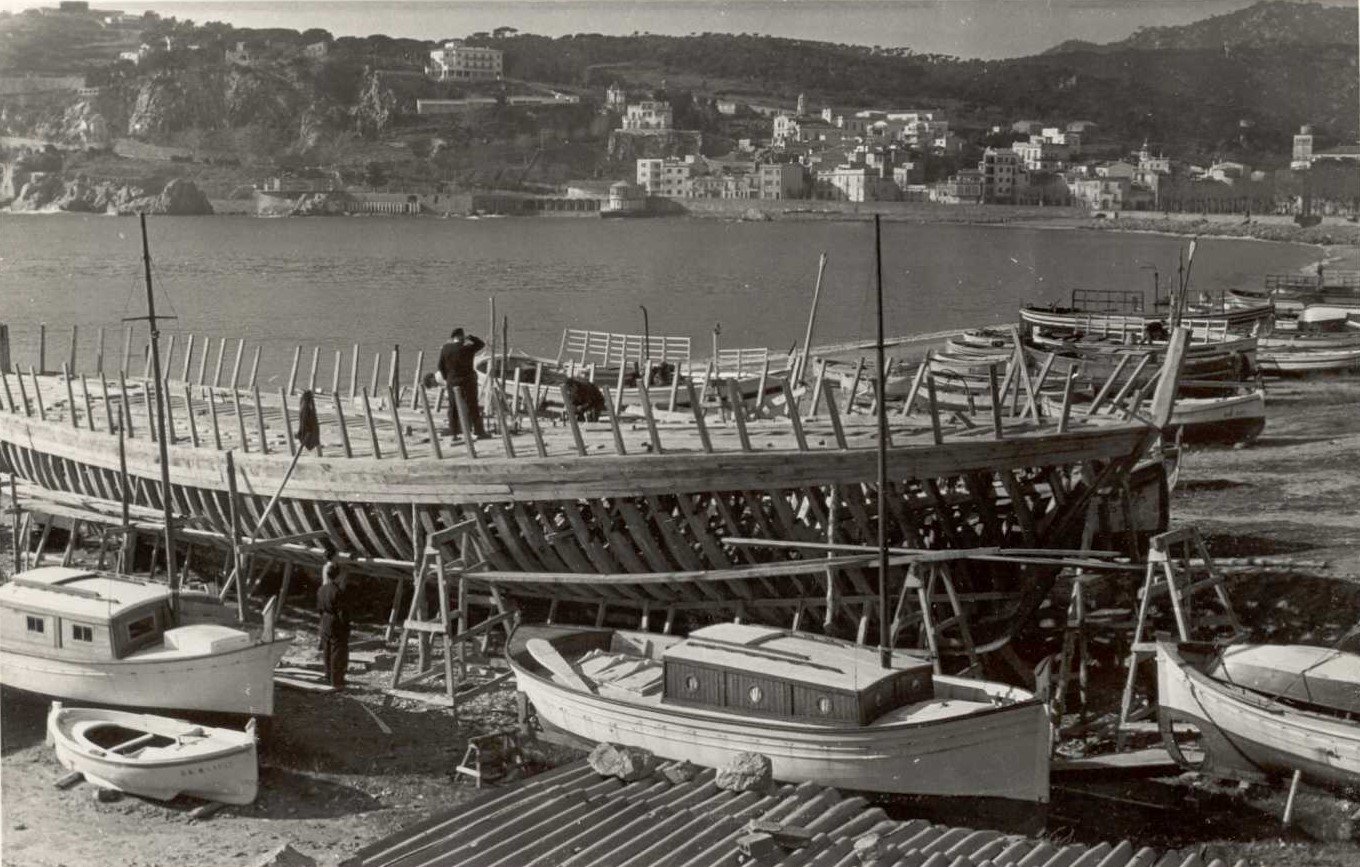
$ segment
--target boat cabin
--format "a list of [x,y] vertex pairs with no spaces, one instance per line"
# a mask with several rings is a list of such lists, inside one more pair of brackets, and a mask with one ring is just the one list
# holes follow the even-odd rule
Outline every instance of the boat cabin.
[[902,653],[893,653],[891,669],[881,667],[878,649],[829,638],[754,625],[723,623],[696,630],[689,637],[666,648],[662,657],[664,669],[663,702],[803,721],[866,725],[899,707],[935,698],[931,662]]
[[42,567],[22,572],[0,586],[0,647],[6,651],[76,659],[115,660],[164,642],[166,631],[173,626],[169,589],[164,585],[85,570],[62,567]]

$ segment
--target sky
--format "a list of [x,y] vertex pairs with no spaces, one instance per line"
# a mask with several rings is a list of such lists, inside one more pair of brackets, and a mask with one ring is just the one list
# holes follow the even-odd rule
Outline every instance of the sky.
[[[622,36],[636,31],[672,35],[704,32],[759,33],[790,38],[907,48],[920,52],[990,59],[1038,53],[1071,38],[1105,43],[1122,39],[1141,27],[1179,25],[1246,7],[1255,0],[461,0],[290,0],[154,0],[146,1],[93,0],[92,6],[138,13],[147,9],[200,22],[216,20],[247,27],[325,28],[337,36],[363,36],[375,33],[423,39],[452,38],[505,25],[551,37],[588,31]],[[18,10],[36,5],[56,5],[56,0],[0,0],[0,9]],[[1324,0],[1330,5],[1354,5],[1358,0]]]

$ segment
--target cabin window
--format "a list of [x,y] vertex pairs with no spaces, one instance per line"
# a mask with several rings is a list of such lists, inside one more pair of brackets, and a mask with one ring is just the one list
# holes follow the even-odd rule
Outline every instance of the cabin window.
[[700,685],[698,678],[692,674],[686,677],[684,684],[687,693],[697,693]]
[[762,701],[764,697],[763,690],[758,686],[751,686],[748,692],[749,699],[753,705],[759,705]]
[[76,624],[72,624],[72,640],[87,643],[93,642],[93,627],[88,625]]
[[28,633],[41,634],[45,634],[45,619],[41,617],[30,616],[26,616],[26,624]]
[[823,715],[829,715],[832,710],[832,701],[827,697],[823,696],[817,700],[817,707],[819,712]]
[[134,642],[153,634],[156,628],[156,620],[154,612],[132,621],[127,624],[127,632],[129,640]]

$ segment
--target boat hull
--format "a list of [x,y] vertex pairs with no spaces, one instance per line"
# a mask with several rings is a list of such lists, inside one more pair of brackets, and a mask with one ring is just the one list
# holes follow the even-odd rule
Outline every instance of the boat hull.
[[1259,367],[1265,373],[1275,375],[1293,375],[1297,376],[1323,372],[1352,370],[1360,366],[1360,347],[1351,349],[1302,350],[1294,351],[1262,351],[1259,356]]
[[569,690],[531,672],[511,659],[518,685],[544,722],[582,739],[644,748],[663,758],[713,767],[725,766],[743,752],[756,752],[770,758],[774,779],[791,782],[810,782],[852,790],[933,796],[991,797],[1046,804],[1048,798],[1050,723],[1043,703],[1032,700],[950,720],[926,724],[854,728],[814,726],[770,720],[738,720],[665,706],[643,706]]
[[1245,690],[1216,681],[1198,670],[1170,644],[1159,644],[1157,654],[1159,722],[1165,735],[1175,723],[1187,723],[1201,729],[1206,757],[1202,771],[1211,775],[1239,778],[1286,775],[1300,770],[1308,781],[1321,785],[1344,788],[1360,787],[1360,724],[1295,709]]
[[226,653],[182,658],[132,658],[108,662],[50,658],[11,649],[0,650],[0,683],[12,688],[67,701],[111,706],[269,717],[274,711],[272,672],[291,642],[277,639]]
[[79,772],[90,782],[98,786],[163,801],[183,795],[240,806],[253,802],[258,794],[258,760],[256,743],[253,735],[216,729],[210,731],[229,738],[220,749],[169,760],[143,761],[116,755],[97,747],[79,736],[81,723],[104,722],[140,731],[150,719],[157,728],[172,730],[179,721],[124,713],[76,708],[64,709],[55,704],[48,718],[47,735],[59,762],[67,770]]

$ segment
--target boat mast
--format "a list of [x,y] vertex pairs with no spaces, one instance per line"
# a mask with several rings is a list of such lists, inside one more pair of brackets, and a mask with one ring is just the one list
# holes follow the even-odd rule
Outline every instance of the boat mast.
[[158,319],[171,317],[158,317],[155,308],[146,220],[146,214],[142,212],[140,218],[148,315],[144,317],[149,321],[151,357],[155,380],[156,409],[164,524],[164,540],[168,575],[173,609],[178,613],[178,596],[179,584],[176,566],[172,520],[172,502],[169,469],[168,443],[164,409],[163,379],[158,341],[159,336]]
[[888,551],[886,529],[887,487],[887,437],[885,348],[880,215],[874,214],[875,245],[876,317],[877,322],[876,343],[876,356],[878,391],[876,396],[878,432],[877,475],[878,501],[877,539],[879,558],[879,570],[878,605],[880,661],[883,668],[889,668],[891,663],[891,648],[889,644],[889,625],[887,619],[887,597]]

